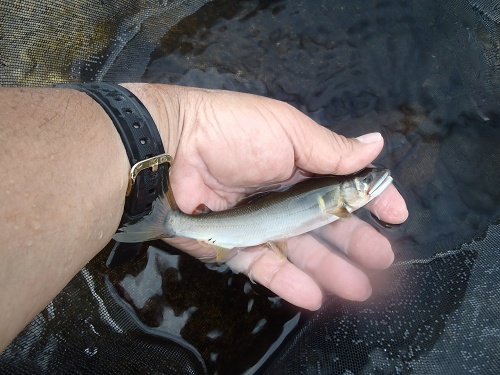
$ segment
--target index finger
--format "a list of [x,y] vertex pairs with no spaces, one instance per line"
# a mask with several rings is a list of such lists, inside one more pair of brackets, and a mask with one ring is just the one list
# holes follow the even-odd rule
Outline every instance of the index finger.
[[379,220],[393,224],[399,224],[403,222],[407,219],[409,214],[405,201],[394,185],[391,184],[377,197],[367,204],[366,208],[376,216]]

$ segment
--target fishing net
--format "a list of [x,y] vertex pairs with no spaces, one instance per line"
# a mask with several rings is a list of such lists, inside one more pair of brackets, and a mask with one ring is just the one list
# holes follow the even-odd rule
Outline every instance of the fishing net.
[[393,268],[373,276],[374,294],[367,302],[353,303],[330,296],[315,314],[299,310],[223,266],[205,265],[158,241],[146,244],[133,260],[114,269],[106,268],[109,245],[37,316],[0,357],[1,373],[125,373],[406,374],[500,374],[500,308],[497,281],[500,277],[500,68],[500,9],[496,0],[392,1],[119,1],[65,1],[0,2],[0,85],[9,86],[102,80],[156,82],[248,92],[284,100],[327,127],[348,137],[380,130],[387,144],[375,163],[391,169],[396,185],[407,201],[410,217],[402,226],[387,226],[361,210],[358,214],[390,239],[397,256]]

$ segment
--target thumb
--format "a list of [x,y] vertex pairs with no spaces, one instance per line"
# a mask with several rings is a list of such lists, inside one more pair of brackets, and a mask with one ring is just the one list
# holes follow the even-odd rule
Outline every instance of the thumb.
[[296,112],[292,117],[293,121],[287,122],[286,130],[294,149],[295,157],[295,163],[297,167],[313,173],[324,174],[336,174],[340,175],[353,173],[362,169],[372,162],[382,150],[384,143],[383,139],[380,133],[376,132],[363,135],[357,138],[347,138],[341,135],[335,133],[324,127],[319,125],[307,116],[299,112],[299,116]]

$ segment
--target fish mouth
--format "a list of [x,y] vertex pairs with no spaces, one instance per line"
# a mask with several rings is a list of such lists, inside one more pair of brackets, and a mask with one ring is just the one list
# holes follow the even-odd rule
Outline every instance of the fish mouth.
[[383,175],[376,181],[370,189],[368,193],[370,197],[372,199],[378,196],[379,195],[392,183],[393,179],[390,175],[389,171],[385,171]]

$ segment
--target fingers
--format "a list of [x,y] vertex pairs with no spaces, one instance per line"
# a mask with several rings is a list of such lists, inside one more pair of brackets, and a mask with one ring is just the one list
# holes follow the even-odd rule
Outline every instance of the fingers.
[[405,221],[408,217],[408,212],[405,201],[401,195],[393,185],[389,185],[381,195],[377,197],[366,206],[378,219],[387,223],[395,224],[399,224]]
[[[340,250],[352,260],[366,268],[375,269],[384,269],[390,266],[394,260],[394,254],[389,241],[371,226],[367,223],[354,216],[347,220],[339,220],[330,225],[319,228],[314,232]],[[394,186],[390,184],[382,194],[371,202],[366,207],[378,218],[386,223],[397,224],[402,223],[408,216],[408,211],[403,198]]]
[[[310,310],[317,310],[321,306],[322,298],[322,291],[315,280],[287,260],[282,258],[264,246],[259,246],[246,249],[239,252],[225,263],[235,272],[240,272],[244,273],[252,279],[267,288],[294,305]],[[212,261],[215,259],[215,249],[201,246],[197,241],[191,239],[178,237],[180,238],[175,238],[163,239],[168,243],[201,260]]]
[[353,265],[346,259],[331,251],[327,246],[310,235],[306,234],[289,239],[289,244],[290,250],[289,259],[299,268],[308,274],[320,284],[326,291],[337,295],[348,300],[361,301],[366,300],[371,294],[371,286],[367,276]]
[[311,310],[316,310],[321,306],[322,298],[322,293],[317,283],[308,275],[287,260],[281,258],[275,253],[264,246],[243,250],[236,256],[226,263],[234,271],[246,273],[249,277],[267,288],[294,305]]
[[365,268],[374,269],[385,269],[389,267],[394,260],[394,254],[391,246],[388,240],[367,223],[354,216],[349,219],[336,221],[333,225],[328,225],[318,229],[314,233],[324,240],[331,244],[349,257],[349,259]]
[[[321,288],[328,292],[349,300],[360,301],[366,300],[371,294],[372,290],[368,277],[345,258],[334,252],[325,244],[308,234],[288,239],[290,262],[281,258],[266,247],[258,247],[242,251],[226,263],[235,271],[245,273],[255,280],[286,300],[298,306],[312,310],[318,309],[321,302]],[[381,258],[384,252],[387,256],[386,265],[393,259],[389,243],[383,241],[383,237],[375,231],[374,237],[366,238],[364,243],[353,241],[351,245],[347,245],[346,252],[359,257],[363,264],[377,263],[362,257],[361,249],[370,249],[373,254],[372,259]],[[381,239],[380,246],[366,246]]]

